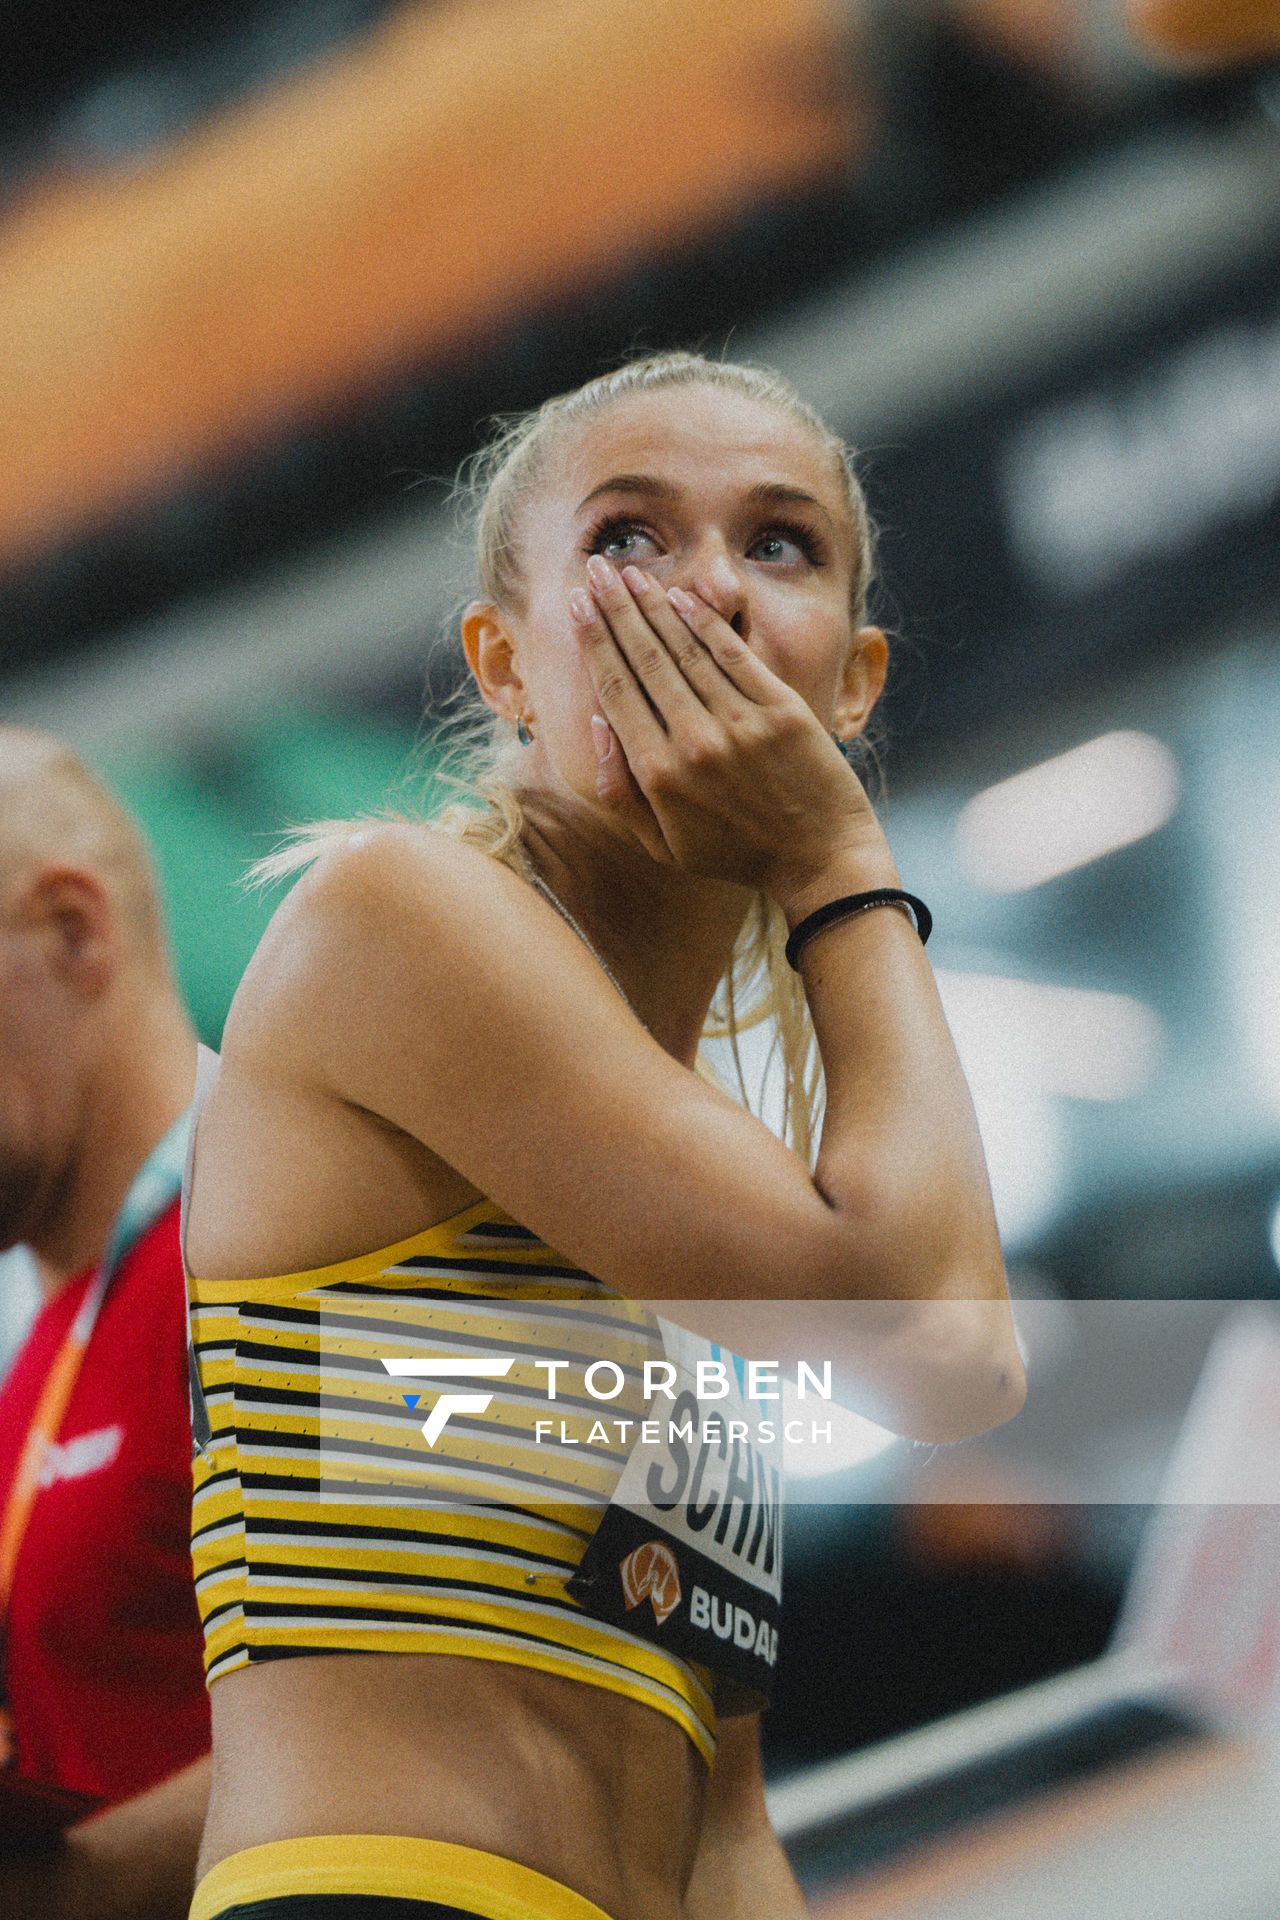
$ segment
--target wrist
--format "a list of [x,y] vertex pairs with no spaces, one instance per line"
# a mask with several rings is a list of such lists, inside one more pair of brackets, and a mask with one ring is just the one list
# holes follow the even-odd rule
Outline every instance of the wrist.
[[780,874],[765,888],[784,913],[789,929],[793,930],[806,916],[835,898],[880,888],[901,888],[902,882],[895,862],[882,836],[878,846],[844,850],[834,855],[819,868],[806,871],[792,870]]

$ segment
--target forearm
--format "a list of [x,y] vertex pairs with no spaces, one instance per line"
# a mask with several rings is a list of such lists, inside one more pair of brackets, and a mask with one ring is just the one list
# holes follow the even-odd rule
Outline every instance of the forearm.
[[[982,1149],[971,1102],[926,954],[904,911],[888,906],[859,914],[820,931],[801,949],[800,966],[823,1065],[827,1102],[815,1178],[831,1207],[857,1218],[858,1269],[875,1276],[877,1298],[908,1299],[944,1294],[975,1299],[1003,1298],[1004,1280]],[[878,832],[862,849],[843,853],[822,873],[785,889],[778,898],[791,927],[828,899],[901,883],[887,846]],[[866,1294],[860,1281],[850,1286],[848,1298]]]
[[0,1862],[0,1913],[24,1916],[24,1920],[152,1920],[185,1920],[191,1901],[197,1856],[209,1793],[210,1765],[207,1756],[133,1799],[71,1827],[56,1848],[23,1858]]
[[[1002,1423],[1020,1411],[1025,1393],[985,1162],[972,1103],[923,946],[904,911],[887,906],[858,914],[819,932],[801,949],[800,964],[824,1069],[827,1103],[814,1181],[833,1212],[832,1226],[847,1248],[833,1294],[805,1305],[805,1334],[830,1355],[856,1392],[837,1396],[880,1419],[897,1431],[930,1441],[955,1440]],[[878,828],[860,848],[844,852],[825,869],[774,891],[792,928],[825,901],[875,888],[901,886],[897,870]]]

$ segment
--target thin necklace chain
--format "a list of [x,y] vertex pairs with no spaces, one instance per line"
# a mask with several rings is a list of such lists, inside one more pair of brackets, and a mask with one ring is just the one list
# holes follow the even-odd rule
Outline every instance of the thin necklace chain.
[[[585,945],[624,1002],[639,1020],[638,1013],[613,969],[577,920],[533,866],[526,854],[525,859],[526,870],[531,883],[544,897]],[[648,1032],[647,1023],[640,1021]]]

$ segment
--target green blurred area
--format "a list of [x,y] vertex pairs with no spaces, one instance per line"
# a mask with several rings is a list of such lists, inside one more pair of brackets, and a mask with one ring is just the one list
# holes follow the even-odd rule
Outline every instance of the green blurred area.
[[138,819],[154,850],[181,987],[203,1040],[216,1048],[237,982],[288,882],[262,890],[246,888],[243,876],[254,861],[272,849],[285,829],[313,820],[356,815],[390,804],[408,809],[429,806],[435,753],[409,730],[377,720],[285,707],[220,741],[216,752],[150,752],[102,762],[99,771]]

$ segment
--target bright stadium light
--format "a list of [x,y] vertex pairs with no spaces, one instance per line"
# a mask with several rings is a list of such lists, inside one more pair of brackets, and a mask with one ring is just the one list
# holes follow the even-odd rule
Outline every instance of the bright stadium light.
[[1178,799],[1178,768],[1170,748],[1149,734],[1126,730],[1107,733],[1002,781],[973,797],[960,812],[956,828],[957,856],[970,878],[991,891],[1006,893],[1023,891],[1091,862],[1158,829],[1172,815]]
[[998,976],[938,969],[937,976],[940,994],[965,1068],[974,1078],[988,1080],[991,1067],[1004,1063],[1007,1074],[1015,1071],[1039,1093],[1100,1101],[1117,1101],[1133,1097],[1152,1081],[1164,1049],[1164,1030],[1157,1014],[1145,1003],[1129,995]]
[[989,975],[939,969],[937,976],[939,991],[973,1097],[1003,1243],[1010,1252],[1030,1242],[1053,1218],[1066,1194],[1067,1156],[1061,1098],[1117,1101],[1137,1094],[1152,1078],[1163,1049],[1163,1030],[1153,1010],[1128,996]]

